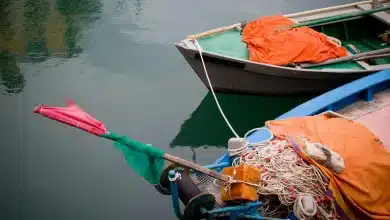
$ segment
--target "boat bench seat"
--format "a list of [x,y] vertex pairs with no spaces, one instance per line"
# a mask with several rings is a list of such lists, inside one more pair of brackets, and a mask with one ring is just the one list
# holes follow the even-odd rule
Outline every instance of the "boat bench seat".
[[[380,12],[379,12],[371,14],[371,16],[372,16],[384,22],[389,25],[390,25],[390,14],[384,11]],[[363,5],[358,5],[357,7],[365,11],[370,10],[372,9],[372,5],[370,4],[361,4]]]

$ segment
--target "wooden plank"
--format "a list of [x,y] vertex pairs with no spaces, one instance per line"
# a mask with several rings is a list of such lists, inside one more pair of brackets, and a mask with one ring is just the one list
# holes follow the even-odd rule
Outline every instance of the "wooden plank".
[[363,68],[367,70],[371,69],[370,68],[370,65],[363,61],[356,61],[356,63],[357,63]]
[[[284,15],[286,17],[290,18],[294,20],[298,18],[296,17],[309,16],[315,14],[327,12],[336,12],[335,16],[336,15],[339,15],[338,14],[337,10],[341,10],[349,8],[355,12],[354,7],[355,7],[362,4],[371,4],[372,0],[368,0],[370,1],[364,1],[347,4],[334,6],[323,8],[317,9],[301,12]],[[242,24],[240,23],[236,23],[238,24],[235,24],[210,30],[200,33],[192,35],[189,35],[188,38],[192,39],[196,39],[200,38],[214,34],[220,33],[231,30],[235,28],[240,25]],[[322,17],[329,17],[330,15],[331,14],[327,14]],[[302,22],[302,21],[298,19],[298,21]],[[345,12],[343,13],[347,13],[349,12]]]
[[207,31],[197,34],[193,35],[189,35],[188,38],[192,39],[196,39],[215,34],[228,31],[233,29],[241,25],[241,23],[236,23],[238,24],[235,24],[228,26],[218,28]]
[[347,4],[334,6],[329,7],[325,8],[316,9],[308,11],[300,12],[286,15],[286,17],[294,18],[295,17],[302,16],[306,16],[311,14],[315,14],[325,12],[332,11],[340,9],[342,9],[350,7],[354,7],[361,4],[371,4],[372,0],[368,1],[364,1]]
[[[379,12],[371,14],[371,16],[372,16],[380,20],[385,23],[390,25],[390,14],[384,11],[380,12]],[[367,11],[372,9],[372,5],[370,4],[361,4],[363,5],[358,5],[357,7],[363,10]]]
[[305,15],[294,17],[284,16],[291,19],[297,23],[307,22],[308,21],[320,19],[328,17],[341,15],[344,14],[362,11],[363,10],[356,7],[352,7],[350,8],[343,8],[335,10],[330,11],[326,11],[313,14]]
[[[370,65],[364,61],[359,61],[355,60],[356,63],[366,70],[368,70],[370,67]],[[352,53],[348,51],[347,54],[348,52],[348,56],[355,55],[353,54]]]
[[356,61],[366,60],[370,59],[374,59],[383,58],[390,57],[390,53],[386,53],[388,54],[382,54],[374,55],[363,57],[356,59]]
[[381,70],[388,69],[390,68],[390,64],[383,64],[381,65],[373,65],[369,66],[369,70],[379,71]]
[[[355,60],[356,63],[366,70],[368,70],[370,67],[370,65],[364,61],[360,61],[356,60],[358,61]],[[348,55],[354,55],[352,53],[348,51]]]
[[321,66],[326,65],[338,63],[348,61],[354,60],[362,57],[366,57],[368,56],[382,54],[386,53],[390,53],[390,48],[382,48],[384,49],[380,49],[362,53],[356,54],[338,58],[332,59],[320,63],[316,63],[310,64],[312,63],[306,64],[302,64],[301,67],[304,68],[308,68],[317,66]]
[[385,10],[390,10],[390,6],[383,6],[385,7],[376,8],[372,8],[368,10],[365,10],[357,12],[349,13],[341,15],[328,17],[311,21],[300,23],[289,26],[279,28],[276,30],[283,30],[295,28],[304,26],[323,25],[324,23],[335,22],[340,22],[340,20],[366,15],[382,12],[387,11]]

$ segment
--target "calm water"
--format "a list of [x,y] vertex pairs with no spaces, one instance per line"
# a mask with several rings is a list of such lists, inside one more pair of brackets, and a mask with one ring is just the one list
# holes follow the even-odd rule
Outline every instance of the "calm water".
[[[112,143],[46,119],[31,112],[36,104],[63,105],[68,97],[74,99],[79,105],[105,123],[110,130],[126,134],[138,140],[158,146],[175,155],[204,164],[213,162],[223,151],[224,146],[231,134],[218,113],[212,98],[172,44],[190,34],[233,23],[275,13],[287,13],[351,2],[336,0],[319,1],[305,0],[243,1],[221,0],[207,1],[135,0],[1,0],[0,5],[0,98],[1,108],[0,123],[1,127],[0,150],[0,219],[78,220],[103,219],[174,219],[170,203],[170,197],[161,196],[128,168],[119,153],[112,147]],[[221,103],[232,124],[241,135],[251,128],[261,126],[265,120],[275,117],[303,101],[308,97],[291,98],[220,95]]]

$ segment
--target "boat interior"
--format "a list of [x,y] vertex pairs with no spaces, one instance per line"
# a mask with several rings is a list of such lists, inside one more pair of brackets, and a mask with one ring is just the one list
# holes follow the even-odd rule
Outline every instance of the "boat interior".
[[[390,13],[384,11],[369,15],[361,16],[336,22],[310,27],[332,38],[336,38],[340,41],[342,46],[346,47],[350,55],[357,53],[362,53],[389,47],[390,39]],[[247,46],[242,40],[241,30],[233,29],[228,31],[198,39],[200,45],[204,51],[225,56],[247,60],[249,59],[249,54]],[[390,67],[390,56],[382,58],[373,58],[365,60],[353,61],[347,61],[335,64],[331,64],[320,66],[307,67],[307,69],[315,69],[319,70],[324,69],[373,70],[380,70]],[[369,9],[359,5],[360,10],[369,10],[371,7],[368,3]]]

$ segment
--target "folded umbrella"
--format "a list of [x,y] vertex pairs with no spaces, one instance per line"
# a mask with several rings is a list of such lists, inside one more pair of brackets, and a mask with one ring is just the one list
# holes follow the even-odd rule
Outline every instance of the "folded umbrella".
[[227,182],[231,180],[230,176],[221,174],[217,172],[183,159],[171,155],[166,153],[162,150],[151,145],[142,143],[134,140],[124,135],[119,135],[108,131],[105,127],[105,125],[86,112],[72,101],[70,99],[66,107],[57,107],[41,105],[35,108],[33,112],[60,122],[80,129],[94,135],[115,141],[115,147],[122,152],[129,166],[139,175],[151,184],[159,184],[161,175],[163,171],[166,159],[181,166],[195,170],[222,181]]

